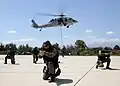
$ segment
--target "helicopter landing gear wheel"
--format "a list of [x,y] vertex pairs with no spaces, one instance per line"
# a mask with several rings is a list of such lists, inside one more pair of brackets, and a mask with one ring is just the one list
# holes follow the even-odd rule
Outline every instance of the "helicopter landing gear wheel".
[[38,30],[41,31],[43,29]]
[[69,26],[66,27],[69,28]]
[[67,26],[65,25],[67,24],[63,23],[64,26]]

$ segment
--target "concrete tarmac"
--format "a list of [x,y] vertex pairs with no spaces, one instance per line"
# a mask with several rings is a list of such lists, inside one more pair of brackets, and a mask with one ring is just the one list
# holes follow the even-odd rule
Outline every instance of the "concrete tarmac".
[[[41,60],[40,58],[37,64],[33,64],[32,61],[32,56],[30,55],[16,55],[16,64],[14,65],[11,64],[9,58],[8,60],[8,64],[4,64],[4,59],[5,55],[1,55],[0,58],[0,86],[120,86],[120,81],[119,83],[120,77],[120,57],[118,56],[111,56],[111,66],[112,70],[106,70],[105,67],[103,68],[96,69],[95,66],[97,58],[96,56],[65,56],[64,58],[60,57],[60,59],[61,63],[59,64],[62,71],[61,75],[56,78],[56,82],[50,83],[49,84],[47,79],[45,82],[42,78],[43,74],[42,72],[44,66],[42,58]],[[106,63],[103,65],[106,66]]]

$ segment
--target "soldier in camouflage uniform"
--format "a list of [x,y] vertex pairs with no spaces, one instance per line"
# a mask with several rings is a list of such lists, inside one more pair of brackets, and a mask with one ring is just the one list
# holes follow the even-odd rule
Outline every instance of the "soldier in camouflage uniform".
[[11,47],[10,47],[7,52],[7,56],[5,58],[5,63],[3,64],[7,64],[7,59],[11,59],[11,64],[15,64],[15,50]]
[[[45,66],[43,71],[44,73],[43,79],[46,80],[50,77],[51,78],[49,82],[54,82],[55,80],[55,76],[56,78],[59,74],[60,76],[61,71],[59,67],[58,60],[59,54],[55,48],[51,45],[50,41],[45,41],[47,42],[44,42],[41,49],[40,48],[40,52],[39,55],[43,57],[44,61],[46,64],[46,66]],[[54,69],[54,72],[55,73],[50,74],[49,75],[48,70],[52,70],[50,69]],[[50,65],[48,65],[49,63],[53,64],[53,68],[49,69],[51,68],[46,68]],[[56,69],[57,71],[56,73],[55,71]]]
[[63,48],[61,50],[62,57],[64,57],[65,51],[65,46],[63,46]]
[[39,49],[36,47],[33,49],[33,63],[35,63],[35,65],[38,60]]
[[100,67],[104,67],[103,63],[106,62],[107,62],[106,69],[112,69],[108,66],[110,66],[111,59],[110,58],[110,51],[105,49],[101,50],[100,49],[98,55],[98,59],[97,63],[96,68]]

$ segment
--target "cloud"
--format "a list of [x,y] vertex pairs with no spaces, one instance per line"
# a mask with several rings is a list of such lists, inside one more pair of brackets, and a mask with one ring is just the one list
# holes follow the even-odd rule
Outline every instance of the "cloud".
[[7,33],[11,34],[15,34],[17,32],[14,30],[10,30],[12,31],[7,31]]
[[14,43],[18,45],[23,44],[29,44],[31,46],[39,45],[40,40],[39,42],[37,39],[31,38],[22,38],[24,39],[13,40],[13,44]]
[[103,38],[101,41],[97,41],[96,44],[98,46],[106,47],[104,46],[110,47],[114,47],[116,45],[120,45],[120,39],[116,38],[111,38],[107,39]]
[[28,38],[24,39],[14,40],[14,42],[22,42],[31,41],[35,41],[35,39],[31,38]]
[[96,36],[87,36],[87,38],[92,39],[98,37]]
[[109,39],[105,39],[100,43],[106,43],[104,42],[108,43],[112,43],[119,42],[120,44],[120,39],[116,38],[111,38]]
[[108,34],[113,34],[115,32],[111,31],[109,31],[105,33],[107,34],[110,35]]
[[68,38],[68,36],[63,36],[66,38]]
[[38,46],[38,47],[41,46],[42,41],[37,39],[31,38],[23,38],[19,39],[13,40],[4,41],[1,43],[6,44],[13,43],[17,45],[17,48],[19,45],[28,44],[33,47]]
[[35,39],[31,38],[25,38],[16,40],[6,41],[2,42],[5,43],[10,43],[10,42],[14,43],[25,42],[36,41]]
[[107,46],[108,47],[113,47],[117,44],[118,45],[120,45],[120,38],[107,38],[94,36],[89,36],[91,37],[87,36],[89,37],[84,39],[88,47],[99,47],[99,46],[103,47]]
[[91,33],[93,31],[91,29],[87,29],[86,31],[87,33]]
[[106,46],[114,47],[115,45],[119,45],[120,43],[120,39],[118,38],[111,38],[109,39],[103,39],[105,40],[101,42],[100,45],[105,47]]

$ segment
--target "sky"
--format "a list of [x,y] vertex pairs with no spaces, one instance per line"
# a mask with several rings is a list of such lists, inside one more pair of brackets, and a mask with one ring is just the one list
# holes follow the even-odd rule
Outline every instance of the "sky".
[[[113,46],[116,44],[120,45],[120,34],[119,36],[120,30],[120,0],[0,0],[0,32],[1,36],[0,38],[0,42],[5,43],[10,43],[12,42],[18,44],[16,45],[24,44],[28,44],[32,46],[41,46],[42,42],[49,40],[53,43],[58,43],[62,46],[63,44],[67,45],[74,44],[76,40],[84,40],[86,43],[88,47],[103,46]],[[35,29],[31,27],[31,18],[32,20],[34,16],[35,17],[35,21],[40,24],[45,24],[53,18],[55,17],[50,16],[39,16],[35,14],[38,13],[44,13],[57,14],[61,13],[62,12],[78,21],[78,23],[73,25],[69,28],[63,27],[58,27],[46,28],[41,31]],[[61,30],[62,32],[62,41],[61,38]],[[63,39],[63,43],[62,42]]]

